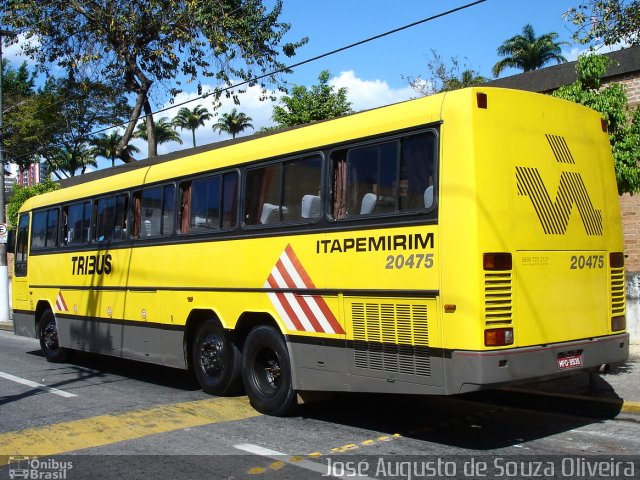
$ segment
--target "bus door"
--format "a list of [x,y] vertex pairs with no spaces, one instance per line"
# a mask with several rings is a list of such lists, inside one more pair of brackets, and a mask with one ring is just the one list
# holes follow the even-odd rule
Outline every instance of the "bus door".
[[29,213],[22,213],[19,218],[14,256],[14,268],[12,284],[13,298],[13,310],[31,310],[31,307],[28,288],[28,255],[29,233]]

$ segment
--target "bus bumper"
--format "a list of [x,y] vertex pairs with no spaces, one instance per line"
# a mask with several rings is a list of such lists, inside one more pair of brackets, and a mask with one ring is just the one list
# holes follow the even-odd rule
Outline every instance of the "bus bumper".
[[529,383],[554,377],[571,375],[584,370],[595,369],[603,365],[613,366],[625,362],[629,355],[629,333],[623,333],[609,336],[545,345],[488,351],[454,351],[451,355],[451,382],[447,392],[451,394],[462,393],[517,383]]

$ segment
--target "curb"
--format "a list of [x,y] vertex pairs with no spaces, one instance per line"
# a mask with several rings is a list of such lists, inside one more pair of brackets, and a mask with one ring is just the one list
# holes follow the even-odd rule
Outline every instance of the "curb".
[[0,330],[11,331],[15,330],[14,329],[14,327],[13,323],[0,322]]

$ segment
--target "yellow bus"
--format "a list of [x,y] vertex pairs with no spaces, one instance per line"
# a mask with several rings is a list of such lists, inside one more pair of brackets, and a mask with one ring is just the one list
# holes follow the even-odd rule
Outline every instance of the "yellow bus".
[[81,350],[192,370],[205,391],[219,396],[245,390],[253,406],[262,413],[281,415],[317,392],[347,391],[416,394],[454,394],[562,375],[624,361],[628,357],[622,233],[615,177],[605,121],[595,111],[549,96],[496,88],[472,88],[413,100],[299,128],[204,146],[89,174],[68,182],[65,188],[29,199],[21,209],[17,230],[13,284],[15,334],[39,338],[48,361],[62,361],[70,350]]

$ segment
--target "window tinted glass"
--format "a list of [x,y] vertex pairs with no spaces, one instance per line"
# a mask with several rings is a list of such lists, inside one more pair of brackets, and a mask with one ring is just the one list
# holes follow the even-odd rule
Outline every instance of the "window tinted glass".
[[282,165],[278,164],[260,168],[249,170],[246,175],[244,215],[244,221],[246,225],[275,224],[281,223],[281,206],[280,199],[281,193],[280,182]]
[[76,245],[88,243],[89,239],[91,211],[91,205],[89,201],[76,204],[65,207],[64,211],[66,219],[65,228],[65,243],[69,245]]
[[334,218],[340,219],[361,217],[367,215],[389,214],[432,209],[434,202],[434,176],[436,156],[436,138],[434,132],[425,132],[378,144],[334,151],[331,156],[333,173],[331,206]]
[[18,277],[26,276],[27,272],[28,247],[29,231],[29,214],[21,214],[19,218],[14,257],[14,275]]
[[58,209],[50,209],[47,214],[47,226],[45,243],[46,247],[53,247],[57,246],[58,232],[59,213]]
[[247,171],[245,179],[245,192],[244,220],[246,225],[274,225],[288,223],[296,223],[314,221],[320,217],[322,208],[321,193],[322,159],[318,155],[285,161],[281,163]]
[[103,198],[96,201],[95,234],[95,240],[98,242],[116,242],[126,239],[127,207],[127,195],[118,195],[111,197]]
[[31,248],[34,249],[42,248],[45,247],[47,211],[41,211],[33,214]]
[[194,233],[201,233],[212,230],[216,230],[220,228],[220,209],[221,179],[220,175],[203,179],[193,180],[191,188],[191,200],[192,202],[190,214],[190,231]]

